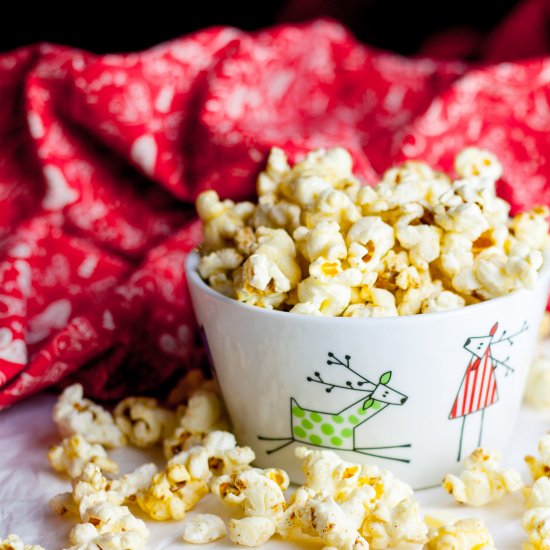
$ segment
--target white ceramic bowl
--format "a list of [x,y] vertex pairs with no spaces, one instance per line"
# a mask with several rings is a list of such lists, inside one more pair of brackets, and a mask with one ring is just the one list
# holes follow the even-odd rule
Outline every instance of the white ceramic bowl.
[[257,467],[283,467],[296,483],[302,480],[299,462],[293,455],[298,445],[335,450],[347,461],[376,463],[390,470],[417,489],[438,484],[446,473],[459,470],[459,460],[478,446],[504,450],[513,431],[548,294],[550,263],[547,259],[534,290],[520,290],[506,296],[448,312],[378,319],[315,317],[262,309],[232,300],[211,289],[197,274],[198,254],[193,251],[187,261],[187,275],[195,311],[239,443],[254,448]]

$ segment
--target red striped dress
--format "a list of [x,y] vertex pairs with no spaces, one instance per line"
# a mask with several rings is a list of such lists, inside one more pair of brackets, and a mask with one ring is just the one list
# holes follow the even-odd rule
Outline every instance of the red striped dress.
[[498,396],[496,380],[492,360],[490,356],[490,347],[488,347],[484,355],[481,359],[473,354],[470,361],[449,417],[451,419],[465,416],[488,407],[498,401]]

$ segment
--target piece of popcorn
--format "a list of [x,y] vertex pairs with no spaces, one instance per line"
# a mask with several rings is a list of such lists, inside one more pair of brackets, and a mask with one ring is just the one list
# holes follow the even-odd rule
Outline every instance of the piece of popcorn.
[[290,167],[286,155],[282,149],[275,147],[270,150],[265,169],[259,176],[257,186],[257,192],[259,196],[275,193],[282,179],[290,172]]
[[525,399],[533,408],[540,410],[550,410],[550,360],[543,356],[537,356],[530,367],[525,393]]
[[419,272],[420,283],[418,287],[412,287],[404,291],[396,291],[398,305],[397,306],[399,315],[412,315],[422,312],[422,307],[426,300],[443,292],[442,283],[438,280],[432,281],[429,272]]
[[450,291],[445,290],[426,299],[422,304],[422,313],[428,313],[444,311],[461,308],[465,306],[465,300],[461,296]]
[[0,541],[0,550],[44,550],[43,546],[25,544],[18,535],[14,534],[9,534],[4,540]]
[[345,259],[347,255],[347,248],[339,226],[335,221],[322,221],[310,229],[304,226],[299,227],[293,232],[293,237],[296,242],[298,247],[305,259],[311,262],[320,257],[326,258],[328,260],[338,260]]
[[392,548],[404,544],[424,544],[427,540],[427,528],[420,514],[418,503],[410,498],[402,500],[396,507],[391,507],[381,502],[377,502],[359,531],[369,543],[371,548],[376,549]]
[[354,223],[346,234],[346,242],[348,246],[348,261],[351,266],[363,271],[369,271],[376,270],[379,266],[382,257],[392,249],[395,243],[395,232],[394,228],[383,222],[380,218],[371,216],[361,218]]
[[68,492],[56,495],[49,499],[49,504],[50,508],[55,514],[60,516],[64,516],[68,514],[73,515],[78,515],[79,513],[78,507],[75,502],[73,498],[72,493]]
[[315,492],[326,491],[339,502],[345,501],[350,494],[356,489],[368,485],[374,489],[376,496],[376,501],[382,502],[390,507],[394,507],[403,500],[412,496],[413,491],[407,484],[394,477],[392,473],[386,470],[382,470],[373,465],[360,465],[342,460],[336,453],[329,451],[310,450],[304,447],[298,447],[295,451],[296,456],[302,460],[302,468],[306,481],[305,486]]
[[496,156],[490,152],[476,147],[469,147],[464,149],[455,157],[454,166],[455,171],[460,177],[467,178],[473,176],[480,176],[492,180],[496,180],[500,178],[502,174],[502,167]]
[[212,514],[192,514],[185,517],[182,522],[182,537],[183,541],[193,544],[205,544],[223,538],[227,532],[224,522],[220,517]]
[[253,547],[262,545],[270,539],[275,532],[275,524],[270,518],[260,517],[245,517],[241,519],[229,519],[229,535],[230,539],[233,543],[245,546]]
[[304,534],[319,537],[324,545],[333,547],[343,550],[357,550],[361,549],[368,550],[369,544],[353,526],[342,510],[331,496],[327,492],[322,492],[317,495],[306,500],[302,505],[292,505],[297,524]]
[[483,521],[477,518],[466,518],[447,524],[430,529],[426,546],[426,550],[495,550],[494,542]]
[[204,436],[210,432],[227,429],[228,423],[225,415],[225,411],[219,398],[215,393],[202,390],[199,390],[190,397],[184,413],[179,420],[179,425],[173,434],[165,439],[163,444],[165,456],[169,459],[176,454],[189,449],[196,445],[201,445],[203,441]]
[[546,206],[537,206],[531,210],[517,215],[511,220],[510,227],[516,239],[525,244],[532,249],[543,251],[548,247],[549,237],[549,225],[548,221],[550,216],[550,209]]
[[394,294],[386,290],[377,288],[368,289],[367,297],[366,295],[367,304],[353,304],[347,307],[343,315],[345,317],[391,317],[399,315],[396,307]]
[[96,529],[98,534],[121,532],[134,532],[146,540],[149,534],[144,522],[130,513],[128,507],[115,505],[108,502],[102,502],[87,509],[83,515],[82,519],[84,523],[91,523]]
[[52,416],[62,437],[69,437],[76,434],[82,434],[91,443],[97,443],[109,447],[119,447],[126,443],[125,437],[115,423],[111,414],[102,407],[83,397],[83,388],[81,384],[73,384],[64,390],[53,408]]
[[303,222],[307,227],[311,228],[323,221],[334,221],[341,227],[343,232],[347,231],[352,225],[356,221],[361,218],[361,213],[359,209],[345,192],[333,189],[326,189],[320,193],[312,206],[304,211],[302,215]]
[[[186,372],[184,376],[179,381],[175,387],[171,390],[167,400],[168,405],[172,406],[178,404],[187,403],[193,394],[200,390],[212,393],[219,394],[219,390],[215,381],[211,378],[207,378],[201,369],[195,368]],[[178,416],[178,422],[185,412],[186,408]]]
[[130,443],[141,448],[151,447],[157,443],[168,433],[173,430],[175,420],[174,413],[164,408],[159,406],[157,400],[153,398],[143,397],[128,397],[119,402],[114,411],[115,421]]
[[90,462],[97,465],[103,472],[114,473],[118,473],[118,465],[113,460],[109,459],[106,451],[101,445],[89,443],[82,434],[76,434],[71,437],[63,439],[60,445],[52,445],[48,452],[48,459],[54,470],[62,473],[66,473],[72,478],[80,476],[85,465]]
[[524,543],[524,550],[545,550],[550,548],[550,508],[546,507],[540,507],[527,510],[524,515],[522,521],[522,526],[529,539]]
[[137,494],[137,502],[142,510],[148,514],[154,519],[161,521],[171,519],[182,519],[185,515],[202,497],[208,493],[208,487],[205,481],[193,479],[183,464],[172,463],[167,465],[166,469],[156,474],[153,478],[149,488]]
[[442,271],[448,276],[453,277],[465,269],[473,266],[474,258],[472,249],[474,244],[470,239],[460,233],[452,232],[445,232],[442,237],[441,244],[441,248],[440,263]]
[[73,545],[65,550],[139,550],[145,546],[148,538],[148,531],[141,527],[137,530],[130,530],[108,531],[101,533],[97,526],[91,523],[83,523],[75,526],[70,533],[70,540]]
[[361,274],[354,268],[342,269],[339,260],[328,261],[323,258],[319,258],[309,266],[312,274],[298,285],[298,303],[290,310],[292,313],[309,314],[313,309],[325,316],[339,316],[349,304],[351,299],[351,287],[359,284],[361,280]]
[[287,292],[291,290],[291,285],[289,280],[279,268],[276,263],[264,254],[254,253],[244,263],[242,269],[238,271],[235,278],[236,290],[236,296],[239,301],[269,309],[276,308],[284,301]]
[[402,247],[409,251],[409,257],[413,265],[419,269],[426,270],[431,262],[440,256],[440,241],[442,232],[440,228],[430,225],[419,223],[424,213],[424,209],[420,204],[412,203],[407,203],[402,208],[402,214],[398,219],[395,225],[395,233],[397,240]]
[[441,204],[434,206],[434,219],[437,225],[446,231],[461,234],[473,242],[483,234],[490,226],[481,209],[476,203],[463,203],[460,197],[450,192],[446,192],[441,198]]
[[524,458],[530,470],[532,477],[535,481],[544,476],[546,477],[550,477],[550,434],[546,434],[538,439],[538,450],[540,458],[529,455]]
[[236,204],[232,201],[228,200],[221,201],[217,193],[212,190],[201,192],[198,197],[196,203],[197,212],[203,223],[203,246],[207,252],[218,250],[222,248],[230,247],[234,244],[233,239],[237,231],[243,227],[248,219],[252,216],[255,207],[252,203],[244,202]]
[[503,469],[500,464],[500,454],[494,451],[489,452],[479,447],[464,460],[465,468],[459,477],[449,474],[443,479],[443,486],[458,502],[475,506],[481,506],[499,499],[506,494],[519,490],[524,486],[518,472],[513,469]]
[[[265,227],[275,229],[283,229],[291,233],[300,226],[302,210],[300,206],[288,200],[273,195],[263,195],[259,196],[257,207],[251,219],[252,226],[257,229],[261,227]],[[240,251],[253,250],[252,243],[249,238],[250,234],[243,234],[238,231],[234,238]]]
[[112,480],[108,484],[108,490],[113,491],[122,495],[126,502],[132,503],[136,501],[138,493],[147,489],[150,485],[154,476],[158,473],[158,467],[153,463],[145,463],[138,467],[134,470],[116,479]]
[[234,297],[234,288],[232,280],[232,272],[239,267],[244,260],[244,256],[234,248],[224,248],[222,249],[213,251],[210,253],[201,257],[198,268],[199,273],[203,279],[207,281],[210,286],[227,296]]
[[533,508],[546,507],[550,508],[550,478],[544,476],[537,479],[531,487],[525,487],[523,491],[526,508]]

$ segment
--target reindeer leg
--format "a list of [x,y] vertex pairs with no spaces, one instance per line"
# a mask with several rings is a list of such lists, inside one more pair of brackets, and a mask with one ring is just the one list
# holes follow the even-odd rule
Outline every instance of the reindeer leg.
[[463,418],[460,435],[459,446],[457,461],[457,462],[461,462],[462,448],[463,439],[465,423],[466,419],[466,415],[464,415]]
[[285,443],[273,449],[266,451],[267,454],[271,454],[280,450],[281,450],[289,445],[295,441],[294,437],[277,438],[265,437],[261,436],[257,436],[259,440],[270,441],[284,441]]
[[481,447],[482,445],[483,425],[484,423],[485,407],[482,411],[480,427],[478,442],[478,447]]
[[365,451],[357,449],[354,449],[354,452],[357,452],[364,455],[382,459],[401,462],[406,463],[410,463],[411,461],[410,459],[406,459],[394,457],[386,456]]

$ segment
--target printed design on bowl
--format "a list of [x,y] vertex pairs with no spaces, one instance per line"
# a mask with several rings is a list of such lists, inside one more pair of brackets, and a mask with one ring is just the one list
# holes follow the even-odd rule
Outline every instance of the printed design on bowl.
[[405,395],[387,385],[393,376],[391,371],[383,373],[375,383],[350,367],[350,356],[346,355],[342,361],[333,354],[329,351],[327,365],[343,367],[354,376],[354,380],[347,380],[342,384],[324,380],[320,372],[315,372],[313,377],[307,377],[307,381],[325,386],[326,393],[331,393],[335,388],[349,391],[362,393],[361,398],[340,411],[328,412],[302,407],[295,398],[290,397],[290,437],[273,437],[257,436],[260,440],[281,442],[276,448],[266,451],[269,454],[276,452],[295,442],[330,449],[351,451],[378,458],[409,463],[409,459],[390,456],[380,453],[392,449],[410,448],[411,444],[371,447],[356,446],[356,430],[390,405],[402,406],[409,398]]
[[480,426],[477,446],[482,447],[483,427],[486,408],[498,402],[499,398],[497,382],[495,371],[499,366],[504,368],[506,377],[515,370],[509,365],[510,355],[502,359],[498,359],[493,353],[500,344],[507,344],[513,347],[514,339],[530,328],[525,320],[522,326],[516,333],[508,334],[505,329],[497,340],[495,336],[498,328],[498,322],[493,325],[488,335],[471,337],[467,338],[463,346],[471,355],[463,378],[449,415],[449,419],[462,418],[457,462],[461,460],[463,452],[463,444],[466,420],[468,416],[481,412]]

